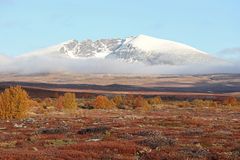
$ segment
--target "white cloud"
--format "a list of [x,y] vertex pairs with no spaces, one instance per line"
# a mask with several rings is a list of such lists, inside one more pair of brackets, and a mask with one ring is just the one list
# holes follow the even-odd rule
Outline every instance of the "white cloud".
[[112,73],[110,74],[118,73],[141,74],[197,74],[220,73],[240,73],[240,65],[235,64],[213,65],[185,65],[181,66],[165,65],[157,65],[151,66],[140,63],[131,64],[121,61],[117,60],[101,59],[74,59],[59,57],[47,57],[41,56],[43,57],[23,57],[13,58],[10,60],[0,64],[0,73],[11,73],[30,74],[43,73],[64,72],[87,73]]

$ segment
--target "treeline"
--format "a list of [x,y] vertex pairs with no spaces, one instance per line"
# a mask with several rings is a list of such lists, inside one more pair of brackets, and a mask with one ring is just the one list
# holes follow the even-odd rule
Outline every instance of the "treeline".
[[139,96],[131,95],[118,95],[111,97],[100,95],[93,98],[83,98],[77,99],[74,93],[66,93],[55,98],[35,99],[34,100],[29,97],[26,91],[19,86],[14,87],[10,87],[0,94],[0,119],[22,119],[28,117],[28,111],[34,107],[40,110],[45,111],[49,111],[50,108],[57,111],[70,112],[74,112],[77,108],[94,109],[132,109],[142,111],[147,111],[157,109],[166,105],[171,105],[181,107],[214,107],[229,106],[233,107],[235,106],[239,107],[240,103],[238,99],[234,97],[226,97],[223,101],[219,101],[207,100],[196,99],[192,101],[163,101],[159,96],[148,98],[138,95]]
[[46,98],[43,100],[39,99],[38,101],[40,105],[46,108],[54,106],[57,110],[61,111],[68,110],[73,110],[77,108],[77,107],[81,108],[90,109],[120,109],[137,109],[146,111],[152,109],[153,107],[162,103],[162,101],[160,97],[148,98],[147,99],[141,96],[132,96],[134,95],[122,96],[118,95],[111,98],[101,95],[94,97],[96,98],[91,98],[77,99],[75,98],[75,94],[71,93],[66,93],[62,96],[57,97],[59,98]]

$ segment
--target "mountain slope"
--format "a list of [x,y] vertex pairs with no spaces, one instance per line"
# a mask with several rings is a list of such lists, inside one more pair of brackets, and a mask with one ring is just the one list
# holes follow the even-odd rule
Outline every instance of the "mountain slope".
[[80,42],[76,40],[70,40],[57,45],[35,51],[19,56],[19,57],[23,57],[25,58],[29,57],[42,56],[47,56],[54,57],[56,56],[72,58],[104,58],[109,54],[111,53],[122,44],[122,39],[103,39],[95,41],[89,40],[85,40]]
[[151,37],[143,35],[139,35],[141,36],[134,37],[124,42],[123,45],[112,53],[108,55],[108,58],[118,58],[126,60],[131,62],[138,61],[149,64],[169,64],[173,65],[186,64],[192,64],[209,62],[212,63],[216,63],[221,62],[221,61],[211,56],[206,53],[186,45],[179,43],[167,40],[158,39]]
[[206,53],[184,44],[179,43],[167,40],[159,39],[144,35],[138,35],[140,36],[125,38],[127,39],[101,39],[96,41],[88,40],[82,41],[72,40],[44,49],[27,54],[20,57],[45,56],[52,56],[72,58],[84,58],[82,59],[91,58],[98,58],[115,59],[125,61],[130,63],[139,62],[152,65],[164,64],[175,65],[196,64],[205,63],[212,64],[219,63],[223,63],[223,61],[213,57]]

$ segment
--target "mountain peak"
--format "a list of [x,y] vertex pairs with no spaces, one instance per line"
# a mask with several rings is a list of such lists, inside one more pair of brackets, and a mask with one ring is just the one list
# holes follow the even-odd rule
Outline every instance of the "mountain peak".
[[151,36],[143,34],[138,34],[140,35],[135,36],[135,38],[148,39],[158,39],[158,38]]
[[136,37],[132,39],[133,40],[129,42],[132,46],[140,49],[144,51],[150,52],[153,51],[160,50],[162,46],[162,44],[160,40],[161,39],[159,39],[145,35],[140,34],[142,35],[136,36]]
[[[141,35],[135,36],[135,38],[141,38],[141,39],[149,39],[149,38],[153,39],[154,37],[149,36],[144,34],[140,34]],[[156,39],[156,38],[155,39]]]
[[76,43],[78,43],[78,40],[74,39],[70,39],[70,40],[65,41],[60,44],[63,44]]

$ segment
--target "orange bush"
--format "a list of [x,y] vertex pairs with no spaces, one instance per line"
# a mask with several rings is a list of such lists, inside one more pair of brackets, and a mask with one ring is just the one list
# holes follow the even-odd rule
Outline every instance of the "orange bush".
[[64,102],[64,97],[62,96],[60,96],[56,99],[55,106],[57,110],[63,110],[64,106],[63,104]]
[[93,103],[92,104],[94,108],[99,109],[110,109],[115,107],[116,105],[113,101],[109,100],[106,96],[97,96]]
[[21,88],[20,86],[15,86],[17,87],[10,87],[9,89],[5,89],[5,91],[4,92],[0,94],[0,118],[3,119],[21,119],[26,117],[27,115],[27,111],[30,105],[31,101],[26,91]]
[[123,104],[126,106],[134,108],[134,106],[135,96],[133,95],[128,95],[124,97]]
[[76,97],[74,93],[66,93],[62,96],[59,96],[55,101],[54,105],[57,110],[66,110],[68,111],[77,109],[77,102]]
[[161,97],[157,96],[152,98],[151,98],[148,100],[149,104],[153,105],[157,105],[162,103],[162,101]]
[[223,102],[225,106],[226,105],[234,106],[238,104],[238,99],[237,101],[236,97],[228,97],[226,98],[225,98]]
[[177,106],[180,107],[191,107],[191,103],[187,101],[179,101],[178,103],[177,101]]
[[211,100],[210,102],[209,100],[209,107],[218,107],[218,103],[216,102]]
[[137,109],[145,111],[150,110],[151,107],[150,106],[146,100],[141,96],[139,96],[135,98],[134,105],[134,109]]
[[54,104],[53,100],[50,98],[45,98],[41,103],[41,104],[44,109],[48,109],[46,108],[53,106]]
[[205,101],[200,99],[196,99],[192,101],[192,104],[197,107],[207,107],[205,102],[203,102]]
[[197,107],[217,107],[218,106],[217,102],[216,102],[212,100],[206,100],[196,99],[192,101],[192,104]]
[[114,96],[112,100],[116,105],[117,107],[121,107],[121,106],[123,103],[123,97],[118,95],[116,96]]

